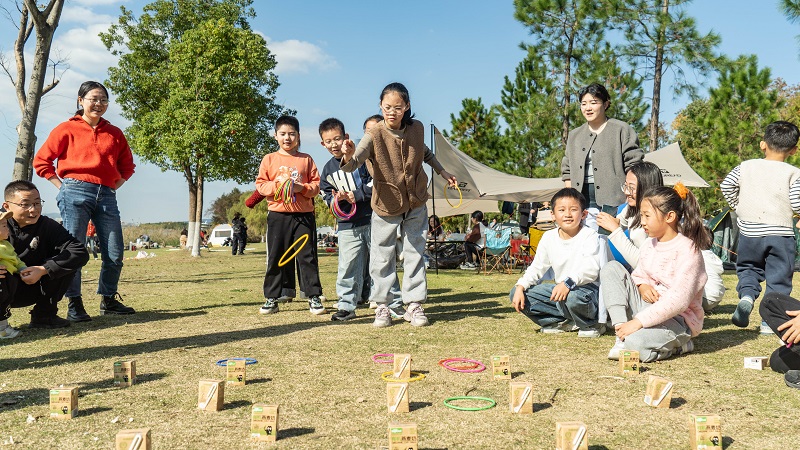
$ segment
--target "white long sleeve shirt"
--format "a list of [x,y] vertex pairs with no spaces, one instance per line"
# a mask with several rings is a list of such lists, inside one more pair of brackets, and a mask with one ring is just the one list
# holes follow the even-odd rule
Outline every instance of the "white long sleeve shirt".
[[600,251],[601,243],[597,232],[584,226],[575,237],[568,239],[562,239],[557,228],[544,233],[537,247],[534,260],[516,284],[526,289],[541,282],[544,275],[551,268],[554,273],[554,281],[558,283],[562,282],[567,278],[571,278],[578,286],[597,282],[601,265],[601,257],[606,253]]

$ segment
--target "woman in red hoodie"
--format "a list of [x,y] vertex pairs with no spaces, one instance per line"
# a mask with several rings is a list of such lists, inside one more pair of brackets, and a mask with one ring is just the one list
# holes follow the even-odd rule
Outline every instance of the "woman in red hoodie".
[[[107,89],[99,82],[87,81],[80,86],[77,99],[78,109],[73,117],[59,125],[53,130],[34,158],[34,169],[39,176],[53,183],[59,190],[57,201],[64,227],[77,239],[85,243],[87,226],[90,220],[95,224],[101,251],[102,262],[97,291],[102,297],[100,304],[100,314],[133,314],[135,310],[122,304],[117,289],[123,263],[124,247],[119,209],[117,205],[116,192],[133,174],[135,166],[130,148],[122,131],[102,117],[108,108],[109,98]],[[69,300],[68,320],[75,322],[92,320],[84,308],[81,293],[81,279],[79,270],[66,294]]]

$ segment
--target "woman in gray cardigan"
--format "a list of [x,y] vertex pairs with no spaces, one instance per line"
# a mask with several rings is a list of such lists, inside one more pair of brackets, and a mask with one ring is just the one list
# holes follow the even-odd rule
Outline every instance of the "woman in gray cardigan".
[[585,87],[579,91],[580,109],[587,122],[569,132],[561,169],[562,179],[567,187],[573,187],[582,193],[589,202],[590,216],[594,217],[604,205],[617,207],[626,200],[621,188],[625,181],[626,170],[643,159],[643,152],[640,148],[637,134],[631,126],[619,120],[607,117],[606,112],[610,105],[610,96],[605,87],[596,83]]

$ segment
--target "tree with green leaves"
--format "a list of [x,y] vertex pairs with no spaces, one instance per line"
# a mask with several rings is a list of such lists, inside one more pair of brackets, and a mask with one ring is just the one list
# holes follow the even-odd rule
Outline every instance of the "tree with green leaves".
[[701,77],[713,72],[720,60],[714,49],[722,42],[720,36],[712,31],[704,35],[698,31],[695,20],[685,14],[684,8],[693,0],[619,0],[619,8],[611,19],[621,27],[625,37],[625,42],[621,50],[634,66],[640,69],[644,74],[645,79],[653,81],[651,113],[649,124],[649,150],[654,151],[658,149],[659,123],[663,74],[670,70],[676,80],[671,84],[674,95],[688,94],[695,98],[697,86],[694,82],[686,79],[684,67],[688,67]]
[[[800,20],[800,0],[781,0],[780,7],[782,11],[787,17],[790,22],[794,23],[798,23]],[[796,38],[800,41],[800,35]]]
[[733,168],[744,160],[763,157],[759,147],[766,126],[779,118],[779,113],[784,103],[772,81],[769,68],[759,68],[756,55],[748,55],[723,65],[716,86],[710,90],[710,98],[706,100],[696,100],[679,114],[673,125],[687,161],[714,189],[697,190],[698,198],[706,213],[710,213],[725,206],[725,202],[718,190],[719,184]]
[[498,115],[494,107],[486,107],[482,102],[482,98],[474,99],[467,98],[462,101],[462,108],[457,118],[454,114],[450,114],[451,126],[451,131],[443,130],[443,135],[462,151],[472,158],[492,168],[509,173],[515,173],[516,159],[508,153],[500,128]]
[[234,216],[229,214],[229,209],[241,202],[240,201],[240,197],[242,197],[242,192],[237,188],[233,188],[231,192],[223,194],[213,201],[207,212],[207,213],[211,215],[211,224],[220,224],[229,223],[229,219]]
[[[274,102],[279,80],[273,72],[276,63],[263,37],[251,30],[247,20],[254,16],[250,0],[157,0],[145,6],[139,19],[123,6],[119,21],[100,35],[106,47],[119,58],[118,66],[109,69],[108,87],[118,95],[124,117],[134,122],[126,131],[134,152],[144,160],[161,168],[182,173],[189,187],[189,220],[196,232],[202,219],[204,182],[216,180],[253,181],[262,156],[276,147],[269,131],[276,118],[286,111]],[[190,236],[194,256],[199,256],[198,235]]]

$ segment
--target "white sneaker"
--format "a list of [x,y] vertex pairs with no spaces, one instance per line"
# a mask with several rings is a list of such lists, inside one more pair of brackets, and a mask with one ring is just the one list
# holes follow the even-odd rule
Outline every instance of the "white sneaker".
[[376,309],[378,306],[377,302],[371,301],[369,303],[369,309]]
[[680,355],[688,353],[693,351],[694,349],[694,345],[692,340],[691,339],[682,345],[680,349],[678,349],[675,353],[675,355]]
[[414,302],[408,305],[405,313],[403,317],[406,321],[410,322],[411,325],[416,327],[425,326],[429,325],[429,322],[420,303]]
[[760,330],[759,330],[761,335],[773,335],[774,333],[773,331],[765,321],[762,321],[760,326]]
[[309,310],[312,314],[317,315],[325,314],[326,310],[321,300],[321,296],[313,296],[308,300],[309,306]]
[[385,304],[381,304],[376,307],[375,312],[375,318],[373,324],[373,326],[378,328],[387,327],[392,325],[392,321],[389,308]]
[[570,332],[580,330],[572,321],[566,320],[565,321],[542,327],[541,326],[540,332],[547,334],[558,334],[566,332]]
[[0,323],[0,339],[10,339],[18,337],[21,333],[21,331],[9,325],[5,319],[1,325]]
[[608,355],[608,359],[613,360],[619,360],[619,355],[621,351],[625,349],[624,343],[621,339],[617,337],[614,346],[610,350]]
[[585,338],[597,338],[604,334],[606,330],[606,326],[603,324],[598,324],[593,327],[578,330],[578,337]]

